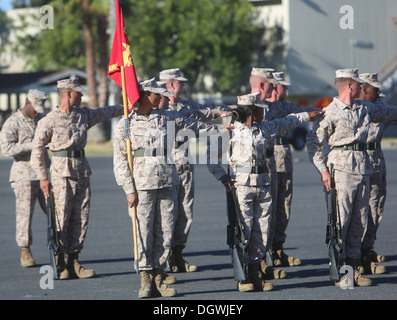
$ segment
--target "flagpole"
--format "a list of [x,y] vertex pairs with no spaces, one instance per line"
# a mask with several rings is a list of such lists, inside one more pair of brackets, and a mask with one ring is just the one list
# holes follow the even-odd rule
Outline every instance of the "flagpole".
[[[133,181],[133,167],[131,153],[131,144],[129,130],[128,107],[125,78],[125,73],[124,66],[121,66],[122,90],[123,100],[124,112],[124,116],[126,128],[126,136],[127,158],[129,167],[131,174],[131,178]],[[131,209],[131,213],[133,230],[134,252],[134,266],[137,273],[139,275],[138,258],[137,234],[136,208],[135,204]]]

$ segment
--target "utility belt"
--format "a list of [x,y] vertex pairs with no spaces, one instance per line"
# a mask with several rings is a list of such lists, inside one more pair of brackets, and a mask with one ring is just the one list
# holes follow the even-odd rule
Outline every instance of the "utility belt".
[[53,156],[60,157],[76,158],[80,158],[85,156],[85,152],[83,148],[82,150],[67,150],[53,151]]
[[368,143],[353,143],[345,145],[340,146],[336,146],[332,147],[332,150],[346,150],[359,151],[372,150],[376,150],[381,148],[381,143],[379,142],[372,142]]
[[280,137],[282,138],[276,138],[275,141],[275,145],[288,145],[289,143],[288,139],[286,138]]
[[[144,148],[138,149],[133,151],[133,153],[135,157],[152,156],[166,156],[167,154],[167,148],[165,147],[163,148],[148,149]],[[187,140],[185,141],[175,141],[174,149],[177,149],[186,142],[187,142]]]
[[268,171],[266,166],[236,166],[235,171],[239,173],[257,174],[261,174],[269,172]]
[[150,157],[161,156],[166,156],[167,154],[167,148],[162,148],[156,149],[158,148],[152,149],[148,149],[142,148],[133,151],[134,157],[142,157],[146,156]]

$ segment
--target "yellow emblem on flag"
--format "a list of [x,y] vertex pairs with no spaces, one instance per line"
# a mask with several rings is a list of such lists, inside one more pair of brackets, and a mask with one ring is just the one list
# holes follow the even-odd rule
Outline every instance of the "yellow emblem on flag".
[[124,43],[122,43],[122,44],[126,50],[124,51],[123,52],[123,57],[124,67],[128,67],[133,65],[132,59],[131,57],[130,46],[128,44]]

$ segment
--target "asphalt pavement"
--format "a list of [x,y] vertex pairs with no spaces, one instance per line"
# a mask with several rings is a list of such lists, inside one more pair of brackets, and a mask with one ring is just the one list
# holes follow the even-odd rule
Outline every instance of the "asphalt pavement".
[[[397,217],[393,208],[397,208],[397,149],[385,149],[388,174],[388,190],[385,213],[379,229],[375,249],[387,258],[385,265],[388,272],[382,275],[371,275],[374,285],[370,287],[356,287],[344,290],[335,286],[329,279],[327,247],[325,243],[326,215],[325,200],[320,176],[309,161],[306,151],[294,152],[294,192],[291,217],[287,232],[287,239],[284,246],[286,253],[302,260],[302,266],[284,268],[288,275],[286,279],[272,280],[275,290],[268,292],[239,293],[236,289],[226,238],[226,227],[227,223],[224,187],[209,173],[205,165],[196,165],[196,184],[193,225],[184,255],[188,261],[198,266],[198,272],[176,274],[177,282],[174,286],[178,293],[177,297],[152,299],[149,312],[167,314],[166,306],[173,303],[181,306],[193,304],[185,315],[207,315],[221,311],[208,309],[208,305],[227,305],[230,316],[239,311],[230,306],[254,301],[269,300],[395,300],[397,296],[397,239],[396,235]],[[19,266],[20,250],[15,241],[15,198],[7,178],[12,161],[8,159],[0,159],[0,300],[137,300],[140,280],[133,267],[133,246],[132,225],[123,191],[116,183],[113,173],[113,160],[111,156],[87,157],[93,172],[91,179],[92,192],[90,222],[84,249],[80,255],[80,261],[85,267],[95,269],[96,277],[91,279],[48,281],[46,267],[49,263],[49,254],[46,244],[46,218],[37,203],[33,220],[33,241],[32,250],[37,266],[32,268],[23,268]],[[200,310],[199,305],[207,306],[205,310]]]

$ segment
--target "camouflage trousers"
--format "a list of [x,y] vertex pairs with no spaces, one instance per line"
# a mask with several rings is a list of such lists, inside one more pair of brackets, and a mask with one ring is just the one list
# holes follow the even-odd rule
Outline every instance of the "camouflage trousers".
[[368,224],[367,229],[362,246],[362,249],[374,248],[374,242],[375,244],[377,230],[383,216],[384,209],[386,198],[386,175],[380,172],[377,172],[370,176],[370,190],[369,209]]
[[31,225],[36,201],[37,199],[44,213],[46,212],[46,204],[44,196],[40,188],[40,181],[16,181],[11,183],[11,186],[14,192],[16,200],[16,241],[18,246],[22,247],[31,246],[32,244],[32,230]]
[[68,254],[72,253],[79,252],[83,249],[83,245],[85,240],[88,226],[91,193],[90,186],[90,181],[89,177],[82,178],[78,179],[60,178],[53,177],[51,181],[52,189],[54,193],[56,220],[60,245],[60,253],[64,253]]
[[277,175],[276,166],[274,162],[272,164],[268,162],[267,162],[269,169],[269,175],[271,183],[271,188],[272,207],[272,211],[270,221],[270,233],[268,243],[268,248],[266,249],[272,249],[276,232],[277,215],[278,191],[278,179]]
[[139,270],[150,270],[154,268],[161,269],[165,269],[171,246],[172,237],[174,226],[177,196],[175,187],[154,190],[138,191],[138,201],[136,209],[137,219],[138,260]]
[[275,212],[272,218],[275,225],[275,232],[273,240],[273,243],[284,243],[286,239],[286,230],[289,222],[291,209],[291,205],[293,193],[293,176],[292,172],[277,172],[277,196],[276,198],[277,204],[275,207]]
[[268,243],[270,232],[270,222],[272,211],[272,201],[270,187],[256,187],[236,185],[236,193],[241,213],[242,220],[245,231],[245,236],[248,241],[248,246],[245,258],[244,259],[249,264],[261,262],[268,248]]
[[370,192],[369,177],[368,175],[355,175],[335,170],[335,184],[337,191],[337,196],[339,215],[339,220],[341,228],[342,246],[342,258],[348,257],[354,259],[359,259],[361,256],[361,248],[363,239],[367,229],[369,196]]
[[193,169],[178,174],[179,181],[177,186],[178,202],[177,210],[175,215],[176,217],[173,237],[173,241],[172,246],[180,246],[185,247],[187,241],[193,218],[194,190],[194,174]]

